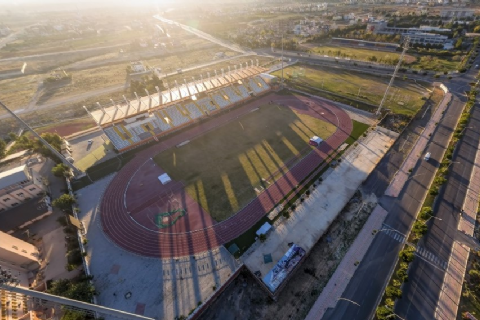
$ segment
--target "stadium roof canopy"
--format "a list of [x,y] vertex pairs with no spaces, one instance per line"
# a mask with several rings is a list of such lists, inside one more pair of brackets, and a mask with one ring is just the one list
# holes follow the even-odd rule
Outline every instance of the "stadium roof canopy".
[[101,126],[106,126],[112,123],[147,112],[151,110],[155,110],[189,98],[200,93],[206,92],[235,83],[241,83],[241,80],[255,76],[266,70],[264,68],[256,66],[249,66],[204,79],[196,80],[186,83],[186,82],[168,90],[160,92],[159,90],[155,93],[132,100],[125,100],[122,104],[117,104],[112,99],[112,106],[108,107],[99,106],[99,110],[90,111],[85,107],[97,124]]

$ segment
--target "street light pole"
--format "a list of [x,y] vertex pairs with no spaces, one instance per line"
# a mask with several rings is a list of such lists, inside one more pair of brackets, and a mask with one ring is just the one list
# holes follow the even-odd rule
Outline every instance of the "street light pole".
[[442,221],[442,219],[434,216],[431,216],[426,220],[424,222],[425,225],[429,220],[433,218],[434,219],[438,219],[436,220]]
[[337,299],[337,301],[342,300],[349,302],[356,305],[360,307],[360,306],[361,305],[356,302],[345,298],[341,298],[341,297]]
[[281,45],[282,45],[281,66],[281,75],[282,79],[281,80],[282,86],[283,88],[284,82],[284,52],[283,35],[283,31],[282,29]]

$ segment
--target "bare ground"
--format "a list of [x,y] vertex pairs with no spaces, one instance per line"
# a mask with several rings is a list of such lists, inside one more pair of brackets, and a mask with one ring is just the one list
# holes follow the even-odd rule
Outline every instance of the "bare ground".
[[[291,319],[304,319],[306,315],[318,297],[356,237],[376,204],[375,196],[364,196],[358,191],[345,207],[341,213],[314,247],[303,264],[292,277],[280,295],[277,301],[273,301],[260,287],[256,280],[248,271],[244,271],[224,292],[200,318],[202,320],[221,320],[272,319],[278,320]],[[361,207],[364,200],[365,205]]]

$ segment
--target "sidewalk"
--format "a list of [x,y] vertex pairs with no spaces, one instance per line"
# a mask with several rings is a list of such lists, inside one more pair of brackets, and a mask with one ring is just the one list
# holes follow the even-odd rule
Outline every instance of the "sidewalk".
[[436,124],[440,121],[452,97],[451,93],[446,93],[443,99],[431,119],[430,119],[418,140],[401,166],[399,170],[398,170],[389,186],[386,190],[384,194],[388,196],[397,197],[408,179],[409,179],[410,171],[416,164],[418,160],[423,154],[431,135],[436,128]]
[[338,300],[343,293],[354,273],[356,268],[355,262],[361,261],[374,238],[373,230],[379,230],[388,212],[379,205],[377,205],[373,211],[362,229],[352,245],[332,276],[319,297],[309,312],[305,320],[317,320],[322,318],[327,308],[334,308]]
[[[454,241],[442,287],[435,314],[435,319],[454,319],[456,318],[461,297],[462,288],[470,251],[469,248],[456,241]],[[478,203],[480,192],[480,153],[477,148],[475,162],[469,182],[468,188],[463,208],[464,212],[460,219],[458,226],[458,230],[470,236],[473,236],[478,207]]]

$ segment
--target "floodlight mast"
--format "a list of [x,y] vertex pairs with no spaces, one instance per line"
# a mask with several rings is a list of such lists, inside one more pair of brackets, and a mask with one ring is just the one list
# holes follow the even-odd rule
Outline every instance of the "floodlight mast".
[[388,92],[394,81],[397,73],[400,68],[401,65],[406,52],[408,50],[409,46],[410,39],[407,35],[407,37],[405,37],[404,46],[403,50],[399,58],[399,60],[395,68],[389,83],[386,89],[383,97],[376,112],[376,116],[380,115],[381,110],[385,101],[387,97]]
[[25,122],[20,118],[2,102],[0,100],[0,106],[2,107],[11,115],[24,126],[33,133],[34,137],[35,136],[53,153],[66,165],[71,169],[73,170],[75,176],[81,175],[81,171],[71,163],[59,152],[54,148],[38,134]]

